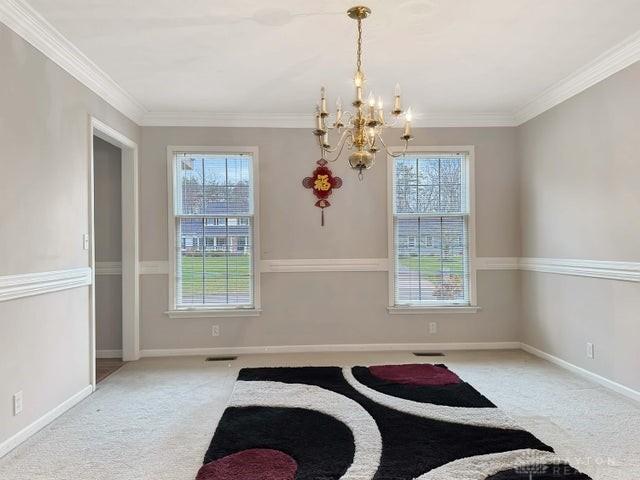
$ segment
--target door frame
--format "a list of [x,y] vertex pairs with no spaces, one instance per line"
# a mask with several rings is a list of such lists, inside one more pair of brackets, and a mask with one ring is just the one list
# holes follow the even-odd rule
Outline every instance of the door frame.
[[136,142],[91,115],[89,125],[89,186],[89,206],[89,234],[90,242],[89,261],[92,272],[92,282],[90,288],[90,344],[91,382],[95,391],[96,381],[96,330],[95,299],[95,216],[94,193],[94,135],[121,149],[122,238],[122,356],[124,361],[134,361],[140,359],[139,332],[139,213],[138,171],[138,146]]

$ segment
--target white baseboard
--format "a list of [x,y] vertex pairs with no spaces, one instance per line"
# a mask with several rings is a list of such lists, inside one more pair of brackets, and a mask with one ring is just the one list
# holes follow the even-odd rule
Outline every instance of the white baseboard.
[[50,423],[83,400],[93,392],[93,385],[88,385],[80,391],[29,425],[7,440],[0,444],[0,458],[8,453]]
[[119,350],[97,350],[96,353],[96,358],[108,359],[113,358],[122,358],[122,351],[121,349]]
[[582,368],[553,355],[549,354],[530,345],[521,342],[521,349],[533,355],[548,361],[575,374],[587,379],[636,401],[640,401],[640,392],[637,391]]
[[520,349],[520,342],[472,342],[470,343],[427,343],[405,344],[352,344],[330,345],[298,345],[276,346],[223,347],[176,349],[149,349],[141,350],[141,357],[186,356],[217,355],[230,355],[276,353],[360,352],[397,351],[412,351],[429,350],[433,351],[452,350],[487,350]]

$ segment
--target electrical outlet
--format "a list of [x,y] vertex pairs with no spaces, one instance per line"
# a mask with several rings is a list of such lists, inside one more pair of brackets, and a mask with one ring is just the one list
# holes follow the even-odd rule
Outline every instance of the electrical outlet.
[[89,250],[90,245],[90,241],[89,235],[90,234],[86,233],[84,234],[83,235],[83,249],[85,250]]
[[216,337],[219,336],[220,336],[220,326],[218,325],[213,325],[212,328],[212,336]]
[[592,359],[594,359],[594,344],[589,342],[586,345],[586,352],[587,358]]
[[429,322],[428,327],[428,331],[430,335],[437,334],[438,330],[438,326],[437,322]]
[[23,393],[24,392],[20,391],[13,395],[14,416],[16,416],[22,413],[23,409]]

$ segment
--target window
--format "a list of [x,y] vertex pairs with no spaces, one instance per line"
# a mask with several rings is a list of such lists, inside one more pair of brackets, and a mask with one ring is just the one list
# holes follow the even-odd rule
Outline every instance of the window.
[[472,220],[470,177],[472,149],[468,151],[413,152],[391,159],[392,169],[390,196],[391,207],[390,230],[390,256],[393,260],[393,273],[390,277],[390,299],[392,307],[434,307],[467,306],[475,304],[475,294],[473,290],[471,270]]
[[172,252],[172,278],[170,315],[173,311],[186,310],[242,310],[258,308],[258,283],[256,249],[255,185],[256,153],[253,148],[247,152],[229,153],[203,147],[202,151],[189,151],[185,149],[171,149],[169,158],[173,175],[171,184],[173,197]]

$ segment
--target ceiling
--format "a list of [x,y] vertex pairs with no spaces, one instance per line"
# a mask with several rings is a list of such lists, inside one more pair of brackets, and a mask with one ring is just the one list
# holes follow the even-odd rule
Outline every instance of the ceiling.
[[[300,114],[312,112],[320,86],[325,84],[331,101],[339,94],[346,101],[352,98],[351,78],[355,66],[355,23],[343,13],[356,1],[262,0],[29,0],[29,4],[150,112],[209,112],[239,114]],[[366,0],[374,14],[364,22],[364,67],[370,87],[389,101],[396,81],[401,83],[406,101],[419,113],[514,113],[545,90],[640,30],[640,0]]]

